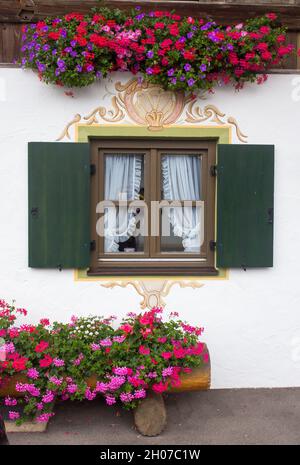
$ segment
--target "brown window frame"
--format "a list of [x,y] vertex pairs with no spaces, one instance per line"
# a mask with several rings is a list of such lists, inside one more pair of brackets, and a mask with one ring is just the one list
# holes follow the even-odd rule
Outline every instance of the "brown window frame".
[[[91,227],[92,235],[91,240],[96,244],[91,256],[91,266],[87,273],[92,276],[131,276],[135,275],[162,276],[178,276],[187,275],[191,276],[216,275],[214,250],[210,246],[210,242],[215,240],[215,177],[211,175],[211,168],[216,162],[216,154],[217,138],[150,138],[122,137],[102,138],[92,137],[88,139],[91,147],[91,162],[95,167],[95,174],[91,178]],[[188,154],[198,153],[202,151],[208,155],[203,158],[203,163],[201,167],[201,177],[205,190],[205,239],[199,254],[189,254],[160,251],[160,237],[145,237],[144,252],[122,253],[122,258],[119,258],[119,254],[104,254],[104,238],[96,235],[96,223],[100,216],[95,211],[97,203],[104,199],[104,153],[120,153],[120,151],[144,154],[144,167],[145,173],[150,172],[144,178],[145,201],[148,205],[148,220],[150,229],[151,214],[149,206],[152,200],[161,200],[161,155],[166,152],[175,156],[184,152]]]

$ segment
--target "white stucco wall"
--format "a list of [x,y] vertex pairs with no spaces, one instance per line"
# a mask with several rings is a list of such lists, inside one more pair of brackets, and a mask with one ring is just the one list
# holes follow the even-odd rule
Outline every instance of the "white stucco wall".
[[[230,270],[229,280],[210,280],[200,289],[182,289],[175,285],[167,299],[167,311],[179,311],[182,317],[205,327],[204,339],[208,344],[212,361],[212,387],[217,388],[300,386],[300,184],[299,122],[300,118],[300,78],[296,76],[272,76],[264,86],[252,85],[238,93],[231,89],[221,89],[200,104],[214,104],[224,113],[235,117],[250,143],[263,144],[275,144],[275,225],[274,268],[258,270]],[[15,299],[18,305],[27,308],[33,321],[43,317],[66,320],[73,314],[116,314],[120,316],[129,311],[139,311],[140,296],[131,288],[104,289],[98,282],[75,282],[73,271],[36,270],[27,268],[27,141],[54,141],[76,113],[85,115],[104,102],[109,108],[111,96],[108,92],[114,89],[113,82],[102,83],[76,92],[74,98],[66,96],[63,89],[51,87],[41,83],[32,73],[16,69],[0,69],[0,241],[0,297],[9,301]],[[126,82],[130,76],[124,74],[113,77]],[[233,143],[239,142],[234,135]]]

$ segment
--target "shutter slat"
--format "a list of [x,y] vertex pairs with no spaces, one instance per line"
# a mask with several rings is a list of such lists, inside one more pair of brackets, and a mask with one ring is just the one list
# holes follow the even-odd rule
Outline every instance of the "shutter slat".
[[90,256],[90,180],[89,143],[59,143],[31,142],[28,147],[29,187],[29,266],[41,268],[81,268],[89,266]]
[[217,207],[217,266],[223,268],[273,267],[273,220],[274,168],[274,145],[225,145],[219,144],[218,149],[218,156]]

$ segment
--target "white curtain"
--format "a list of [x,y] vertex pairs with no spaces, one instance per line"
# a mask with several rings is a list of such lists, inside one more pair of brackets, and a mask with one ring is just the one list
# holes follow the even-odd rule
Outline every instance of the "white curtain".
[[[142,156],[133,154],[115,154],[105,156],[105,200],[117,201],[124,200],[130,201],[139,199],[139,195],[141,184],[142,160]],[[119,247],[118,242],[124,242],[132,236],[136,228],[136,224],[135,211],[127,208],[129,206],[118,209],[109,206],[105,211],[104,219],[105,233],[104,249],[106,253],[119,252]]]
[[[191,155],[162,155],[163,198],[170,201],[200,200],[200,157]],[[185,252],[196,253],[200,253],[200,213],[197,207],[190,206],[183,208],[179,207],[170,208],[169,219],[174,231],[175,236],[182,237],[182,244]]]

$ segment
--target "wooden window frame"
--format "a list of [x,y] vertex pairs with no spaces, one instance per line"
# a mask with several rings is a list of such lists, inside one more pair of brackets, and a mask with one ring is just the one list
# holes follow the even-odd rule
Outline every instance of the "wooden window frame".
[[[211,168],[216,162],[216,156],[217,138],[178,138],[114,137],[110,138],[90,137],[89,140],[91,148],[91,162],[95,167],[95,174],[91,178],[91,239],[96,245],[91,255],[91,266],[87,273],[92,276],[131,276],[135,275],[152,276],[186,276],[216,275],[214,250],[210,246],[210,242],[215,240],[215,177],[211,175]],[[122,253],[122,258],[117,254],[104,254],[104,238],[96,235],[96,223],[99,217],[95,210],[98,202],[104,199],[104,153],[120,153],[120,151],[144,154],[145,174],[148,170],[152,175],[144,177],[145,200],[148,205],[148,226],[150,227],[151,216],[150,205],[151,200],[160,200],[161,188],[161,175],[160,162],[162,153],[169,153],[175,156],[183,152],[191,154],[203,151],[207,153],[201,168],[206,193],[205,202],[205,239],[200,254],[190,254],[167,252],[160,252],[160,237],[145,237],[144,252],[136,252],[132,254]]]

